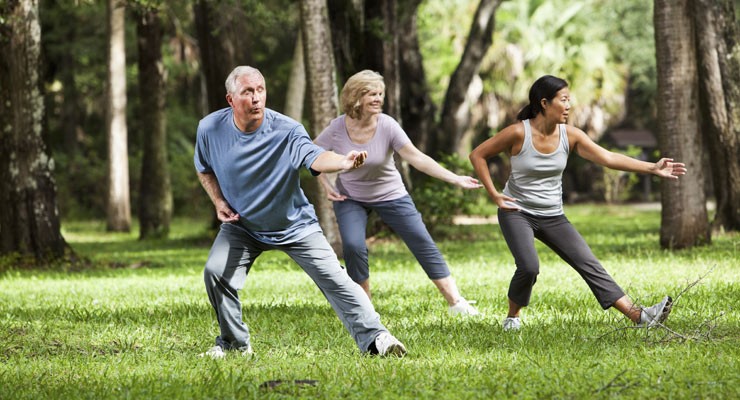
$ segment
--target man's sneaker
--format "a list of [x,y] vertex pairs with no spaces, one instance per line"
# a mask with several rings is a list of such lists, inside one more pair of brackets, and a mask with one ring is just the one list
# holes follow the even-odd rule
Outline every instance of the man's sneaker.
[[[216,345],[205,352],[200,354],[199,353],[199,357],[208,357],[214,359],[220,359],[225,358],[226,354],[222,347],[218,345]],[[243,356],[250,356],[254,353],[250,343],[246,347],[242,347],[236,350]]]
[[520,329],[521,327],[521,322],[519,317],[507,317],[503,322],[503,327],[504,331],[516,331]]
[[448,310],[450,315],[464,315],[471,316],[480,315],[480,312],[470,303],[472,303],[461,297],[454,305],[450,306]]
[[226,355],[221,346],[217,345],[211,348],[205,352],[200,354],[199,353],[199,357],[208,357],[214,359],[221,359],[225,357]]
[[645,327],[652,327],[662,323],[666,320],[670,313],[672,308],[672,298],[669,296],[665,296],[662,301],[650,307],[641,309],[640,321],[636,326]]
[[382,332],[376,337],[375,342],[375,346],[380,356],[391,356],[403,357],[406,353],[406,349],[402,343],[396,338],[388,332]]
[[248,346],[238,348],[238,350],[241,354],[241,356],[245,356],[244,357],[253,355],[253,350],[251,344],[246,345]]

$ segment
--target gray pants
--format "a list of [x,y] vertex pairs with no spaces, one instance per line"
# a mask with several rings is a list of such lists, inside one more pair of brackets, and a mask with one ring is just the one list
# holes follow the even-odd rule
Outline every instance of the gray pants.
[[539,260],[534,244],[535,237],[552,249],[566,262],[577,271],[586,282],[603,309],[608,309],[617,300],[626,295],[606,271],[596,258],[583,238],[564,215],[549,217],[540,217],[517,211],[504,211],[499,208],[498,215],[500,227],[509,248],[515,260],[516,270],[510,284],[508,295],[513,302],[521,306],[527,306],[539,271]]
[[433,240],[411,198],[409,195],[395,200],[376,202],[360,202],[348,199],[340,202],[334,202],[334,208],[343,244],[343,251],[348,273],[355,282],[363,282],[369,278],[369,271],[368,250],[366,244],[366,229],[369,212],[375,211],[378,215],[394,232],[398,234],[423,268],[429,278],[433,280],[444,278],[450,276],[450,271],[441,253]]
[[220,329],[220,336],[216,338],[216,344],[225,349],[237,349],[245,347],[250,343],[250,333],[242,318],[242,306],[237,292],[243,288],[248,273],[254,262],[263,251],[272,250],[281,250],[287,254],[309,275],[325,296],[361,351],[366,352],[378,334],[387,330],[381,323],[379,317],[369,299],[360,286],[351,280],[340,264],[334,252],[322,233],[315,233],[297,242],[284,245],[269,245],[258,241],[248,234],[244,228],[237,224],[222,224],[219,232],[212,246],[204,271],[204,278],[206,289],[210,302],[216,313]]

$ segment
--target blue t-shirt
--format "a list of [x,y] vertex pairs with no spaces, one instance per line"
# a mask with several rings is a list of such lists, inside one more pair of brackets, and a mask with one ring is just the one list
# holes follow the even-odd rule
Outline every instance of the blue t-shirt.
[[225,108],[207,115],[198,124],[194,161],[196,170],[201,173],[214,173],[224,196],[229,205],[240,215],[240,222],[255,239],[268,244],[286,244],[294,242],[321,230],[314,209],[300,187],[299,170],[302,166],[308,169],[324,150],[313,143],[304,127],[288,117],[269,109],[265,109],[264,119],[260,127],[255,132],[246,133],[239,130],[233,120],[232,108]]

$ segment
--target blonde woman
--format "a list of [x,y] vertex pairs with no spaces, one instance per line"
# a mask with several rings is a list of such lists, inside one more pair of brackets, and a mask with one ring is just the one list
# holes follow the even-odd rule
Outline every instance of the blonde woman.
[[341,173],[336,180],[336,187],[322,174],[319,178],[333,204],[343,244],[344,258],[349,275],[371,298],[368,250],[366,243],[366,227],[369,213],[375,212],[405,243],[447,302],[449,312],[454,315],[478,315],[478,310],[462,297],[443,257],[428,231],[396,168],[393,156],[395,152],[416,169],[433,177],[466,189],[476,189],[482,187],[475,178],[454,174],[417,149],[397,122],[391,117],[382,112],[385,86],[383,77],[376,72],[365,70],[351,76],[343,87],[340,97],[341,107],[344,114],[333,120],[325,130],[315,139],[315,143],[326,149],[341,153],[352,151],[368,152],[363,168]]

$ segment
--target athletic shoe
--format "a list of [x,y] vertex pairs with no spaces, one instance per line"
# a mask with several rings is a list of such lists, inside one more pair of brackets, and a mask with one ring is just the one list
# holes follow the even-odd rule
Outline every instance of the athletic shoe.
[[[221,346],[217,345],[203,353],[199,354],[199,357],[208,357],[214,359],[220,359],[225,358],[226,354]],[[238,349],[238,350],[242,356],[249,356],[253,354],[251,344],[244,347]]]
[[461,297],[454,305],[450,306],[448,310],[450,315],[462,315],[471,316],[480,315],[480,312],[470,303],[472,303]]
[[503,322],[503,327],[504,331],[516,331],[520,329],[521,327],[521,322],[519,317],[507,317]]
[[662,301],[648,308],[642,308],[640,317],[640,321],[636,326],[645,327],[652,327],[662,323],[666,320],[670,313],[672,308],[672,298],[669,296],[665,296]]
[[199,357],[208,357],[214,359],[221,359],[225,357],[226,355],[221,346],[217,345],[211,348],[205,352],[200,354],[199,353]]
[[388,332],[382,332],[375,338],[375,346],[380,356],[391,356],[402,357],[407,353],[406,349],[402,343],[396,338]]

